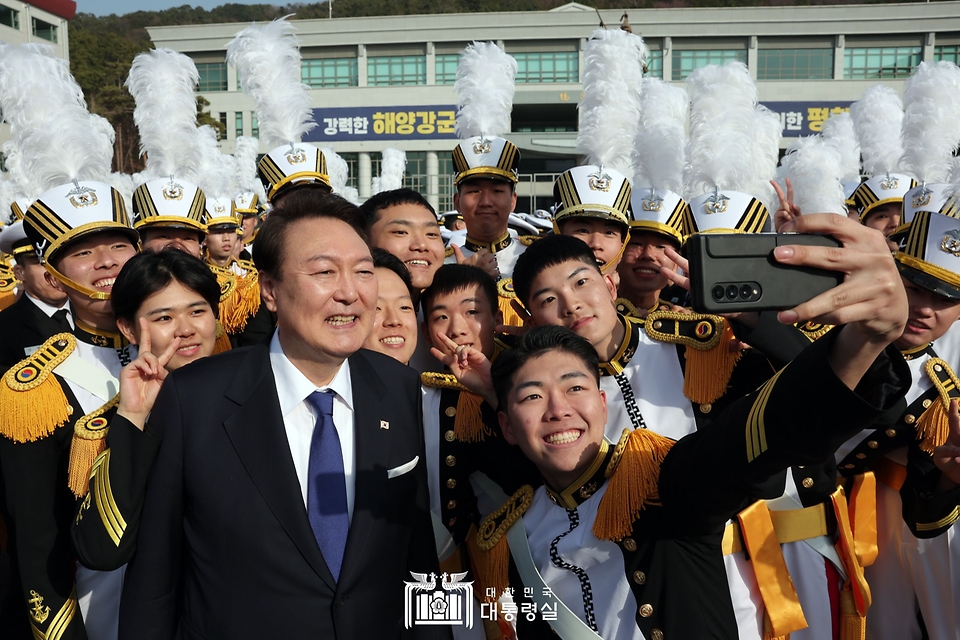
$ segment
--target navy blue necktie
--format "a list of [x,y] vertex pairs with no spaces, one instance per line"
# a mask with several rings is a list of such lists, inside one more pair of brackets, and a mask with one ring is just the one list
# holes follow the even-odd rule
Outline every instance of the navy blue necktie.
[[317,421],[312,437],[309,457],[307,511],[310,524],[324,559],[335,580],[339,578],[349,527],[343,459],[341,445],[333,419],[334,392],[315,391],[307,399],[317,412]]

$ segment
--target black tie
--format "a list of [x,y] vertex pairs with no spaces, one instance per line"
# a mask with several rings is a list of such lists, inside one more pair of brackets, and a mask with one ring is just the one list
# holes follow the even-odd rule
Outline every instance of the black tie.
[[57,328],[58,332],[72,333],[73,329],[67,319],[69,312],[67,309],[62,309],[55,312],[51,317],[52,320]]

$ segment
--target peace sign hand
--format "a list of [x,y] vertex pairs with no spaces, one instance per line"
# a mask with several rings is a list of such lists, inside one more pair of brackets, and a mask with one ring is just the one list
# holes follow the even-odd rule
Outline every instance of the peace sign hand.
[[166,367],[180,345],[180,337],[175,338],[163,353],[157,356],[152,353],[149,324],[145,318],[139,318],[141,332],[138,358],[123,368],[120,374],[120,397],[117,414],[127,419],[142,431],[147,418],[153,407],[162,384],[168,373]]
[[482,352],[472,347],[459,345],[441,332],[437,332],[435,336],[446,349],[442,350],[435,347],[431,347],[431,354],[447,366],[460,383],[487,401],[495,409],[497,405],[491,374],[491,363]]

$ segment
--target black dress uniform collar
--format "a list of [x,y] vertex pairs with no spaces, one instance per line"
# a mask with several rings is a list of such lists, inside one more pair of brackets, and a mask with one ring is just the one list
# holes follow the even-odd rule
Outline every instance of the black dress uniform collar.
[[903,355],[904,359],[908,361],[919,358],[930,353],[931,357],[937,357],[933,349],[933,344],[932,342],[920,347],[916,347],[904,350],[901,350],[901,354]]
[[545,483],[546,494],[556,504],[566,509],[574,509],[594,495],[602,486],[606,479],[605,473],[609,460],[613,454],[614,450],[610,448],[606,440],[601,440],[600,447],[594,460],[579,478],[561,492],[554,491]]
[[496,253],[509,247],[513,240],[508,231],[502,237],[492,242],[485,242],[476,240],[467,235],[465,239],[464,246],[468,249],[475,252],[481,249],[485,249],[492,253]]
[[74,316],[75,328],[74,334],[77,339],[91,345],[101,347],[111,347],[117,349],[123,349],[128,343],[119,331],[113,332],[101,330],[84,323]]
[[640,328],[637,322],[626,318],[622,315],[618,314],[619,321],[625,328],[624,336],[622,340],[621,344],[613,357],[609,362],[599,362],[600,376],[610,376],[615,375],[623,371],[636,351],[639,341],[639,334]]

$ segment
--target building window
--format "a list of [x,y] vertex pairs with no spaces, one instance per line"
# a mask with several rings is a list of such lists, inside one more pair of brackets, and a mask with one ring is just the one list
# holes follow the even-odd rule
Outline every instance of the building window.
[[948,46],[935,46],[934,51],[934,61],[948,61],[960,65],[960,45],[952,45]]
[[217,63],[197,63],[196,65],[199,75],[199,80],[198,89],[200,92],[223,91],[227,91],[227,66],[225,62],[219,62]]
[[57,26],[36,18],[32,18],[32,32],[34,36],[47,40],[53,43],[57,43]]
[[19,30],[19,11],[0,4],[0,24]]
[[579,56],[577,52],[545,52],[541,53],[519,53],[511,54],[517,59],[518,69],[516,83],[574,83],[579,82]]
[[644,76],[650,76],[659,78],[663,77],[663,50],[651,50],[647,59],[647,70]]
[[251,135],[255,138],[259,138],[259,124],[258,117],[256,112],[251,112]]
[[713,64],[722,65],[730,61],[736,60],[746,63],[746,51],[742,49],[719,49],[715,50],[674,50],[672,54],[672,81],[684,81],[693,71],[701,67]]
[[834,53],[833,49],[760,49],[758,53],[758,63],[757,76],[758,80],[800,80],[833,79]]
[[457,69],[459,61],[459,54],[439,54],[435,56],[436,60],[435,70],[436,72],[436,85],[451,85],[455,83]]
[[313,88],[349,87],[358,85],[358,62],[356,58],[332,58],[328,59],[311,59],[303,60],[301,70],[302,82]]
[[235,127],[236,137],[240,137],[244,135],[244,130],[243,132],[244,124],[243,112],[235,112]]
[[412,55],[410,56],[381,56],[368,58],[368,86],[422,85],[426,83],[426,56]]
[[921,46],[905,46],[903,47],[880,47],[846,48],[844,54],[844,79],[881,79],[906,78],[920,62],[922,57]]
[[227,112],[219,112],[219,120],[220,126],[217,131],[218,140],[228,139],[227,132],[227,119],[228,115]]

